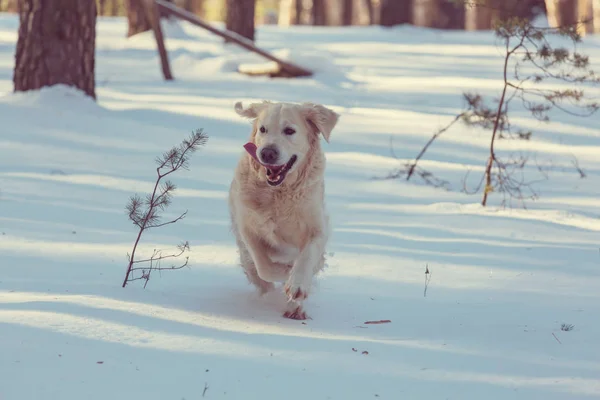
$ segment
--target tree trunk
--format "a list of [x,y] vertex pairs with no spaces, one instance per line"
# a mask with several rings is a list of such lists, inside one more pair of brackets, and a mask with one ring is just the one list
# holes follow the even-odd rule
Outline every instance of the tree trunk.
[[326,9],[325,0],[313,0],[312,5],[311,14],[312,12],[312,24],[318,26],[322,26],[326,25],[327,21]]
[[569,25],[577,23],[578,19],[577,4],[577,0],[563,0],[558,2],[558,13],[560,25]]
[[139,33],[145,32],[151,30],[151,25],[146,15],[144,0],[126,0],[126,4],[128,23],[128,30],[127,37],[130,37]]
[[440,20],[440,28],[445,29],[456,29],[461,30],[465,28],[465,8],[461,5],[453,3],[447,0],[441,0],[440,8],[439,8],[441,16]]
[[495,5],[493,1],[487,0],[485,5],[477,6],[473,6],[465,5],[466,9],[465,14],[465,29],[470,31],[483,30],[488,30],[492,29],[492,23],[495,11],[492,9]]
[[98,14],[99,16],[103,16],[105,14],[106,8],[106,0],[99,0],[98,3]]
[[294,1],[295,5],[294,24],[295,25],[301,25],[302,23],[303,7],[302,0],[296,0]]
[[413,24],[417,26],[430,27],[437,28],[440,17],[440,0],[413,0]]
[[600,0],[593,0],[592,6],[593,16],[593,25],[594,33],[600,33]]
[[255,35],[255,0],[227,0],[226,29],[254,41]]
[[95,50],[96,4],[95,0],[21,0],[19,4],[19,26],[15,57],[15,64],[13,77],[14,91],[27,91],[60,84],[76,87],[95,99]]
[[374,25],[375,23],[375,12],[373,2],[373,0],[365,0],[365,3],[368,11],[369,19],[369,23],[370,25]]
[[185,10],[197,15],[201,15],[202,13],[203,5],[203,1],[201,0],[184,0],[183,5],[183,7]]
[[577,21],[577,4],[578,0],[546,0],[547,13],[549,25],[552,27],[556,27],[570,25]]
[[[137,34],[151,30],[152,28],[151,24],[147,17],[146,9],[148,0],[125,0],[126,10],[127,8],[128,28],[127,38]],[[170,18],[170,15],[160,11],[160,18]],[[164,0],[168,2],[173,2],[173,0]]]
[[413,0],[381,0],[380,11],[380,25],[390,27],[395,25],[412,23],[413,19]]
[[[170,19],[171,17],[171,15],[167,13],[166,13],[161,10],[159,13],[160,17],[161,18],[165,18]],[[174,0],[164,0],[164,1],[172,3],[174,3]],[[150,1],[148,0],[141,0],[144,1]]]
[[19,4],[18,0],[8,0],[6,11],[6,12],[13,13],[18,13],[19,11]]
[[119,12],[119,5],[117,0],[109,0],[111,8],[110,15],[113,16],[118,16]]
[[347,26],[352,25],[353,9],[353,0],[343,0],[342,7],[342,25]]
[[593,13],[593,7],[592,0],[578,0],[577,7],[578,20],[582,23],[578,26],[578,30],[581,35],[585,35],[594,32]]

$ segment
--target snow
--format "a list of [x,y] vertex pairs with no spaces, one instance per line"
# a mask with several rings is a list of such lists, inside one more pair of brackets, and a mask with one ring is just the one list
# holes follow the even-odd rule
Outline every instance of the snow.
[[[318,70],[315,77],[293,80],[241,76],[234,71],[239,63],[262,61],[186,23],[167,27],[168,48],[176,81],[163,82],[151,33],[126,40],[123,18],[99,18],[97,34],[97,104],[70,87],[57,86],[30,93],[11,93],[17,18],[0,14],[0,251],[0,400],[61,399],[347,399],[584,399],[600,397],[600,268],[599,239],[600,153],[599,116],[583,119],[556,112],[551,123],[542,124],[515,109],[515,121],[536,131],[531,141],[500,145],[507,149],[534,151],[539,162],[555,165],[548,178],[536,184],[540,200],[527,203],[527,209],[498,207],[502,195],[492,192],[488,209],[479,206],[480,196],[461,193],[465,172],[470,189],[477,184],[486,159],[489,132],[456,125],[431,147],[421,165],[451,183],[452,190],[435,189],[419,181],[381,180],[405,160],[413,158],[436,129],[448,123],[461,108],[461,92],[469,89],[496,96],[500,90],[501,53],[490,32],[445,32],[409,27],[295,28],[259,27],[258,45]],[[333,228],[326,271],[318,277],[314,293],[306,305],[311,318],[304,323],[281,318],[284,298],[278,291],[260,299],[242,274],[228,220],[227,189],[250,126],[232,111],[236,100],[319,101],[343,115],[327,145],[326,187]],[[173,179],[179,185],[167,217],[189,210],[186,219],[142,237],[142,253],[171,249],[183,240],[191,242],[190,269],[154,274],[145,290],[139,282],[120,288],[136,231],[124,213],[130,195],[148,193],[154,181],[154,158],[200,127],[210,136],[207,144],[191,159],[190,170],[177,172]],[[599,70],[600,40],[593,36],[581,46]],[[574,156],[588,176],[582,180],[571,165]],[[391,319],[391,323],[365,326],[366,320]],[[432,273],[425,294],[425,267]],[[589,95],[599,97],[600,89],[592,87]],[[574,325],[571,331],[560,330],[563,323]],[[527,172],[538,180],[534,165]],[[391,156],[390,137],[397,158]]]

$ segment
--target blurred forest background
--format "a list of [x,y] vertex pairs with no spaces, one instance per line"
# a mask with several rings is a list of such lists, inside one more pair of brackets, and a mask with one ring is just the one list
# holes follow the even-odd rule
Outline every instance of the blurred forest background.
[[[514,16],[530,18],[546,14],[551,25],[564,25],[583,20],[589,21],[585,26],[582,33],[600,32],[600,0],[424,0],[168,0],[208,21],[225,21],[227,17],[227,7],[233,5],[245,9],[254,5],[254,22],[257,26],[262,24],[339,26],[380,24],[388,26],[405,23],[442,29],[486,30],[491,28],[493,19]],[[142,0],[96,0],[99,16],[126,16],[129,6]],[[17,12],[19,0],[0,0],[0,11],[9,12]],[[488,7],[472,7],[473,4],[484,5]]]

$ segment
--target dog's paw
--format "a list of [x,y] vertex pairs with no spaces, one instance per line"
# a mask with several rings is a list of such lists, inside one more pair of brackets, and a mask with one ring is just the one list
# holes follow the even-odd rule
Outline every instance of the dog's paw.
[[290,301],[300,301],[305,300],[308,296],[308,290],[301,285],[296,285],[288,283],[284,287],[284,291]]
[[290,319],[299,320],[305,320],[309,318],[306,313],[303,309],[301,305],[296,305],[296,306],[284,312],[283,316],[286,318]]
[[296,270],[292,270],[291,274],[284,286],[284,291],[290,301],[300,301],[304,300],[308,297],[311,288],[312,280],[312,275]]

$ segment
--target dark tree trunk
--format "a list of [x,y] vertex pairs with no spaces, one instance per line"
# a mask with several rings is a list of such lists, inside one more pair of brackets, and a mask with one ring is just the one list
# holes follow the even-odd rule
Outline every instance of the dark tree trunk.
[[439,28],[444,29],[465,29],[465,8],[463,5],[454,3],[448,0],[441,0],[439,7],[440,15],[440,19]]
[[[152,28],[151,24],[147,16],[146,4],[148,0],[126,0],[126,4],[128,23],[128,29],[127,38],[137,34],[151,30]],[[160,18],[170,18],[170,16],[162,11],[160,11]],[[164,0],[168,2],[173,2],[173,0]]]
[[294,25],[301,25],[302,23],[302,19],[303,9],[302,0],[294,0],[295,11],[294,20]]
[[119,5],[117,1],[118,0],[109,0],[110,2],[111,8],[110,15],[113,16],[118,16],[119,12]]
[[227,0],[226,29],[254,41],[255,35],[255,0]]
[[325,0],[313,0],[311,12],[312,12],[312,19],[313,25],[322,26],[327,25],[327,20]]
[[99,0],[98,5],[99,9],[98,10],[98,15],[104,16],[106,9],[106,0]]
[[194,14],[202,14],[202,9],[203,7],[202,0],[185,0],[183,3],[183,7],[185,10],[190,12]]
[[146,0],[126,0],[126,4],[128,23],[128,30],[127,37],[130,37],[139,33],[145,32],[151,30],[151,25],[149,20],[148,20],[144,2]]
[[15,65],[13,77],[14,91],[36,90],[46,86],[61,84],[77,87],[95,100],[95,72],[96,4],[95,0],[19,0],[19,26],[15,57]]
[[531,19],[535,17],[535,8],[544,7],[544,3],[537,0],[487,0],[493,9],[492,18],[497,18],[501,20],[506,20],[512,17],[517,17],[525,19]]
[[465,29],[470,31],[479,30],[488,30],[492,29],[492,22],[495,15],[498,15],[498,10],[496,7],[495,0],[486,0],[484,5],[472,7],[471,6],[467,6],[465,14]]
[[[161,10],[160,13],[160,17],[163,18],[171,18],[170,14],[167,13]],[[164,0],[164,1],[172,3],[174,3],[174,0]]]
[[575,24],[578,19],[578,7],[577,0],[560,0],[556,1],[557,17],[558,26],[562,26]]
[[380,15],[380,25],[388,27],[401,24],[408,24],[412,23],[413,7],[413,0],[381,0]]
[[19,12],[18,8],[19,8],[18,0],[8,0],[6,11],[6,12],[15,13],[15,12],[18,13]]
[[342,7],[342,25],[347,26],[352,25],[353,11],[353,0],[343,0]]

